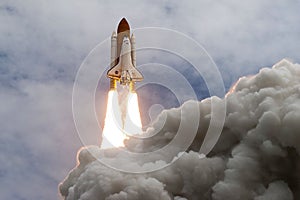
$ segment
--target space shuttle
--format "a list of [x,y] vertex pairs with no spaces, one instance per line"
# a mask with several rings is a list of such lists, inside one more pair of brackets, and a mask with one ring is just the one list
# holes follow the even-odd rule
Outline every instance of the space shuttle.
[[110,90],[115,90],[117,87],[117,83],[118,81],[121,85],[128,86],[130,91],[133,92],[135,91],[135,82],[143,81],[143,76],[136,68],[136,55],[135,42],[135,38],[133,34],[130,37],[130,28],[127,21],[124,17],[120,22],[117,29],[117,34],[114,30],[111,37],[111,63],[110,68],[107,72],[107,77],[110,78]]

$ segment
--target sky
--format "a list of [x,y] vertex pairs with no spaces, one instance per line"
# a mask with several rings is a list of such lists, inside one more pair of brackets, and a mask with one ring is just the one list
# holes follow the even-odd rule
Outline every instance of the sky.
[[[285,57],[299,64],[300,39],[300,14],[298,10],[300,2],[296,0],[287,1],[271,0],[238,1],[232,0],[209,1],[205,0],[179,1],[120,1],[91,0],[87,1],[74,0],[61,1],[29,0],[25,1],[17,0],[1,0],[0,5],[0,101],[0,125],[1,129],[0,144],[0,192],[3,199],[58,199],[58,185],[76,164],[76,154],[79,148],[83,146],[77,133],[73,119],[72,108],[72,91],[77,72],[84,59],[94,47],[104,40],[108,39],[122,17],[126,16],[132,28],[159,27],[178,31],[192,38],[204,47],[214,61],[222,76],[226,91],[241,77],[257,73],[261,67],[270,67]],[[171,41],[160,41],[165,44]],[[156,38],[150,38],[154,43]],[[111,52],[108,47],[107,53]]]

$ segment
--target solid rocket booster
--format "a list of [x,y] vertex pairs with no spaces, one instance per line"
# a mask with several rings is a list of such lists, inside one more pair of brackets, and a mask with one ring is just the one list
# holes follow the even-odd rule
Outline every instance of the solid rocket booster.
[[[116,65],[117,51],[117,35],[115,31],[113,31],[111,38],[111,63],[110,67],[112,68]],[[117,80],[113,79],[110,79],[110,89],[116,89],[117,84]]]
[[118,26],[117,33],[114,31],[111,37],[111,63],[110,68],[107,73],[107,77],[110,78],[110,89],[116,89],[118,81],[122,85],[128,85],[130,90],[131,91],[135,91],[135,82],[142,81],[143,77],[141,73],[136,69],[136,55],[135,42],[135,38],[133,33],[130,38],[130,28],[128,23],[124,17],[120,22]]

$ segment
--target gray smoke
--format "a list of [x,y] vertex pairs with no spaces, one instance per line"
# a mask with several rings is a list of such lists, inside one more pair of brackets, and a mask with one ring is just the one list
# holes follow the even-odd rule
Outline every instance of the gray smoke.
[[[141,160],[137,163],[133,163],[132,160],[122,159],[123,153],[116,149],[102,150],[98,147],[94,146],[85,147],[78,152],[78,164],[59,186],[60,193],[66,200],[127,199],[133,200],[143,199],[156,200],[169,199],[182,200],[186,199],[243,200],[253,199],[258,200],[281,200],[300,199],[300,65],[291,63],[286,60],[282,60],[271,68],[264,68],[256,75],[248,77],[241,77],[224,99],[217,99],[220,103],[225,101],[227,107],[225,124],[219,140],[210,153],[206,157],[198,152],[206,132],[210,119],[211,108],[210,103],[215,97],[198,102],[187,102],[181,108],[162,111],[158,119],[166,118],[166,123],[162,125],[161,120],[157,120],[145,134],[149,134],[158,128],[164,127],[154,137],[142,142],[136,139],[131,139],[126,142],[126,148],[135,151],[151,151],[161,148],[172,140],[176,134],[179,120],[194,121],[192,110],[189,110],[189,104],[198,103],[201,114],[199,121],[200,125],[196,137],[187,152],[183,152],[180,158],[167,167],[151,173],[135,174],[121,172],[110,168],[100,162],[96,158],[102,158],[116,162],[120,165],[136,169],[165,165],[169,161],[162,156],[156,158],[156,162],[149,162],[147,158]],[[187,135],[191,132],[188,127],[185,131]],[[181,110],[186,115],[180,115]]]

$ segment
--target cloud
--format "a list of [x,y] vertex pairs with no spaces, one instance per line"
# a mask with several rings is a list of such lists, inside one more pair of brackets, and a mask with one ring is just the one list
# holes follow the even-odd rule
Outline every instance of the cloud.
[[[138,170],[143,167],[162,166],[168,162],[168,158],[163,155],[154,162],[149,163],[148,158],[138,160],[138,164],[124,157],[121,149],[103,150],[96,146],[86,147],[78,152],[78,166],[73,169],[60,186],[60,192],[68,200],[79,199],[174,199],[184,198],[189,199],[254,199],[258,200],[269,199],[298,199],[300,188],[298,181],[299,177],[300,149],[299,143],[300,137],[298,133],[300,116],[298,114],[300,110],[299,92],[300,84],[300,65],[291,63],[285,59],[270,68],[262,68],[259,73],[250,77],[242,77],[222,101],[226,101],[227,105],[226,121],[220,139],[212,151],[206,157],[199,153],[196,145],[190,147],[190,151],[181,154],[180,158],[165,168],[154,172],[138,174],[124,173],[104,165],[98,159],[117,163]],[[156,136],[151,138],[152,142],[145,142],[138,145],[134,142],[127,142],[127,148],[149,149],[156,150],[167,144],[175,137],[178,127],[174,126],[174,119],[179,121],[192,115],[178,115],[178,110],[171,109],[164,112],[168,117],[173,116],[173,120],[167,120],[164,127],[173,127],[173,129],[164,128]],[[205,113],[203,118],[199,118],[201,127],[207,127],[208,120],[202,120],[210,117],[210,104],[205,104],[206,100],[198,103],[202,111],[209,111]],[[203,143],[203,138],[197,136],[193,144],[199,144]],[[188,130],[185,130],[187,136],[192,133]],[[203,134],[199,127],[198,134]],[[185,110],[184,105],[179,109]],[[158,127],[154,123],[154,129]],[[158,141],[162,145],[157,145]]]
[[[50,2],[30,0],[25,1],[15,0],[2,0],[0,7],[0,97],[1,101],[0,110],[0,125],[1,129],[0,144],[1,153],[0,158],[3,164],[0,168],[1,186],[1,196],[6,199],[55,199],[57,195],[57,185],[74,164],[75,151],[82,145],[76,133],[72,113],[72,98],[71,93],[77,70],[88,52],[100,42],[109,37],[120,19],[125,15],[133,28],[153,26],[174,29],[182,32],[204,45],[219,67],[227,89],[242,75],[253,74],[262,66],[269,66],[284,57],[288,57],[295,61],[299,62],[299,28],[298,24],[299,14],[298,10],[299,2],[295,1],[286,2],[276,1],[253,1],[247,4],[234,1],[203,2],[145,1],[100,1],[96,0],[84,1],[77,0],[67,1],[54,0]],[[199,99],[209,96],[195,76],[193,88],[197,88]],[[284,122],[288,132],[290,120],[297,113],[289,113]],[[176,63],[170,58],[166,64],[181,67],[181,63]],[[286,138],[282,136],[286,145],[293,143],[292,136]],[[90,137],[91,145],[99,140]],[[222,141],[230,146],[233,141]],[[137,61],[143,63],[142,55]],[[239,137],[231,136],[234,141]],[[145,52],[151,58],[151,52]],[[169,103],[165,107],[172,107]],[[42,191],[38,195],[35,191]],[[156,38],[148,37],[154,41]],[[243,123],[243,118],[238,120]],[[226,149],[223,145],[220,149]],[[163,59],[158,56],[157,60]],[[28,185],[29,179],[32,183]]]

